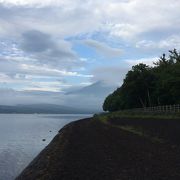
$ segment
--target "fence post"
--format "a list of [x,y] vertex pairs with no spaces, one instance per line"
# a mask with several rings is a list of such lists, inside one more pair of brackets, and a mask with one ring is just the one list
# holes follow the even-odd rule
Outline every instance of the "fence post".
[[175,104],[173,105],[169,105],[157,106],[145,107],[139,108],[129,109],[125,109],[128,110],[136,112],[165,112],[163,113],[170,112],[174,113],[176,112],[180,112],[180,104]]
[[176,105],[174,103],[174,112],[176,112]]

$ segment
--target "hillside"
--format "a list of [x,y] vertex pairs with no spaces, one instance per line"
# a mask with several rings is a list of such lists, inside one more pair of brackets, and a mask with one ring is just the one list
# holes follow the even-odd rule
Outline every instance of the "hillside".
[[0,113],[21,113],[28,114],[35,113],[52,114],[78,114],[85,113],[83,114],[90,113],[94,113],[94,111],[75,108],[66,106],[50,104],[33,104],[29,105],[22,105],[10,106],[0,105]]

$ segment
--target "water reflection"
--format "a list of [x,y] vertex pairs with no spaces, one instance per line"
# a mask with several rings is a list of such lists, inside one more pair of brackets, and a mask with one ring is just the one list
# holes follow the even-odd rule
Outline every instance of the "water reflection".
[[[32,115],[26,115],[20,114],[22,115],[12,114],[1,114],[0,117],[0,180],[13,180],[32,160],[52,139],[64,125],[72,121],[86,117],[90,117],[92,115],[40,115],[36,114]],[[42,139],[46,139],[46,141],[42,141]]]

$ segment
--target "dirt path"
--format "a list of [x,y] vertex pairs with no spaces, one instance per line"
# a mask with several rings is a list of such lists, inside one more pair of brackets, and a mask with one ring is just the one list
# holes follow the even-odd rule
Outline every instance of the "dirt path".
[[18,180],[176,180],[180,179],[180,153],[178,149],[159,142],[153,142],[148,139],[120,129],[115,127],[111,127],[97,120],[86,119],[71,123],[64,128],[59,133],[45,150],[41,152],[39,156],[31,163],[17,179]]

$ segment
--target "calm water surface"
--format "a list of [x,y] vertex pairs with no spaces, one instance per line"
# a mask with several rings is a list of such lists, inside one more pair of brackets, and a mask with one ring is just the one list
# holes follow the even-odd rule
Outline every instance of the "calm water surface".
[[[63,126],[72,121],[91,116],[91,115],[50,115],[44,115],[34,114],[30,115],[24,114],[0,114],[0,180],[13,180],[32,160],[52,139],[58,132]],[[46,139],[46,141],[42,141],[42,139]]]

